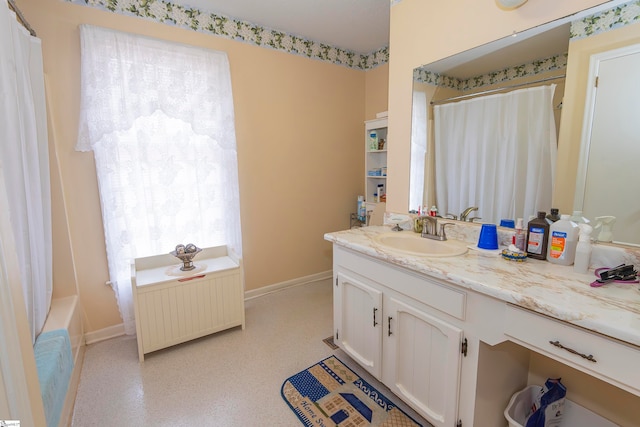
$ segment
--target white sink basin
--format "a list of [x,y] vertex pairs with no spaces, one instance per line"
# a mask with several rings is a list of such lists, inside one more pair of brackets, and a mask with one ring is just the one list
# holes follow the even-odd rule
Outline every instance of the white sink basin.
[[379,235],[373,238],[377,243],[387,248],[397,251],[416,256],[443,257],[459,256],[464,254],[468,251],[466,243],[454,240],[440,241],[421,237],[419,234],[408,232],[393,232]]

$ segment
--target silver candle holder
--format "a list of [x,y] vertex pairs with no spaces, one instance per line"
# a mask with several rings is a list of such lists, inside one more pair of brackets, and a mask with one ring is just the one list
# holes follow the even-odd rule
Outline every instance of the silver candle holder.
[[184,263],[180,268],[181,271],[189,271],[195,269],[195,265],[193,263],[193,259],[202,249],[191,243],[186,245],[180,244],[176,246],[175,250],[170,252],[170,254],[180,259]]

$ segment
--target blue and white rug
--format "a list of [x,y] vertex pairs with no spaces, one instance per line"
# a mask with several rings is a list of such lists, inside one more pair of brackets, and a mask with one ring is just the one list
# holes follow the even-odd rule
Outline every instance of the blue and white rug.
[[331,356],[286,380],[282,386],[281,393],[283,398],[305,426],[321,426],[362,427],[368,426],[385,427],[420,427],[422,426],[399,408],[390,400],[343,364],[337,357]]

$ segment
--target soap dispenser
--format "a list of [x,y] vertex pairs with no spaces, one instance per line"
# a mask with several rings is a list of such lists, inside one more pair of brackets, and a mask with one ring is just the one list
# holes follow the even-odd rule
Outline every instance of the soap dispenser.
[[574,265],[574,271],[581,273],[587,273],[589,267],[592,250],[591,239],[591,234],[594,228],[585,223],[578,224],[579,230],[579,240],[576,249]]
[[612,242],[613,238],[613,231],[612,233],[613,226],[616,220],[616,216],[601,216],[595,218],[595,224],[594,230],[599,230],[596,240],[602,242]]

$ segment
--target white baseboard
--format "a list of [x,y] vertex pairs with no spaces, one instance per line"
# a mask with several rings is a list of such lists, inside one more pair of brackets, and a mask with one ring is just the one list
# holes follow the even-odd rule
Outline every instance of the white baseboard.
[[115,325],[95,331],[91,332],[85,333],[85,340],[87,345],[103,341],[109,339],[124,335],[124,323],[119,324]]
[[[309,284],[332,278],[333,273],[331,269],[326,271],[266,286],[245,292],[245,301],[286,289],[291,287]],[[85,334],[85,341],[87,345],[100,342],[109,339],[124,335],[124,326],[121,322],[120,324],[115,325]]]
[[320,281],[333,278],[333,270],[327,270],[327,271],[290,280],[262,287],[249,291],[245,291],[245,301],[262,296],[288,288]]

